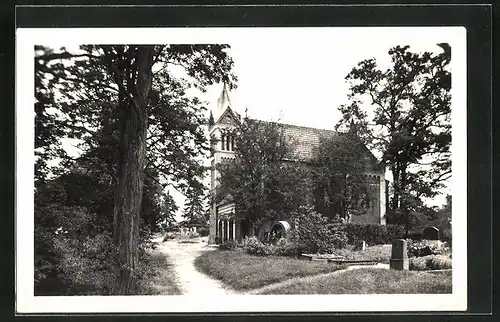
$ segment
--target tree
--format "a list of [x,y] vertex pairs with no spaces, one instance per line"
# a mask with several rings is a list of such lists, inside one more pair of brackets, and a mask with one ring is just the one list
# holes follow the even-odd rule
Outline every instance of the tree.
[[[235,78],[230,72],[233,63],[226,51],[226,45],[180,45],[150,46],[121,45],[117,46],[81,46],[77,53],[69,53],[64,47],[57,53],[40,47],[36,47],[35,67],[39,72],[37,77],[44,77],[48,88],[57,89],[58,97],[44,93],[38,102],[42,104],[37,117],[48,115],[44,99],[51,100],[50,105],[58,111],[49,119],[61,121],[54,128],[60,131],[49,131],[40,146],[45,152],[54,150],[58,146],[52,143],[51,138],[71,137],[85,140],[84,149],[109,141],[110,146],[117,145],[116,154],[110,154],[106,166],[116,182],[113,212],[114,241],[120,252],[121,275],[117,294],[127,294],[135,286],[134,272],[138,264],[138,239],[144,175],[148,166],[158,170],[164,181],[174,185],[183,191],[201,180],[204,169],[197,157],[207,148],[203,132],[203,107],[200,100],[186,96],[186,89],[194,87],[203,91],[208,84],[223,81],[234,85]],[[182,68],[183,73],[180,77],[173,75],[170,67],[175,66]],[[108,131],[108,135],[99,135]]]
[[244,221],[257,225],[267,220],[276,220],[288,218],[293,211],[310,202],[310,195],[308,170],[297,162],[289,161],[293,156],[291,142],[286,142],[282,127],[279,123],[257,121],[245,118],[236,136],[235,143],[235,150],[236,158],[219,165],[220,178],[215,201],[219,202],[227,198],[231,198],[235,204],[237,216]]
[[350,84],[349,98],[352,103],[340,107],[343,117],[336,128],[345,128],[352,123],[356,123],[362,137],[370,148],[380,153],[384,164],[388,165],[393,177],[393,184],[391,188],[390,209],[389,213],[402,218],[408,232],[412,204],[424,197],[433,197],[451,175],[450,146],[451,142],[450,101],[451,75],[448,67],[451,57],[451,50],[448,44],[438,44],[443,48],[443,53],[435,54],[427,52],[419,54],[411,52],[408,46],[396,46],[389,51],[392,61],[390,68],[381,71],[374,59],[368,59],[359,63],[346,77]]
[[369,183],[370,183],[366,176],[366,171],[375,165],[369,152],[364,145],[356,136],[354,132],[340,133],[336,136],[332,138],[324,138],[320,140],[320,144],[314,151],[314,156],[312,162],[312,174],[315,190],[315,210],[332,219],[336,217],[348,219],[353,215],[363,214],[366,211],[371,193]]
[[162,229],[165,230],[169,227],[170,227],[176,223],[175,216],[176,211],[177,212],[178,208],[177,203],[176,205],[175,201],[169,192],[167,192],[163,197],[162,201],[161,199],[162,219],[161,224],[160,224]]
[[183,217],[184,219],[183,223],[187,225],[206,225],[207,222],[206,217],[206,210],[204,205],[207,198],[203,190],[190,188],[187,193],[186,197],[186,201],[183,213]]

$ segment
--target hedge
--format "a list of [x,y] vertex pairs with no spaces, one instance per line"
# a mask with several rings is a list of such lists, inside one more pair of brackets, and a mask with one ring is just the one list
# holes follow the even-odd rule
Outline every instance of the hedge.
[[404,238],[405,236],[405,230],[403,226],[397,225],[364,224],[356,223],[347,223],[343,224],[343,228],[346,233],[348,242],[350,244],[354,244],[359,241],[364,240],[368,244],[372,245],[381,244],[391,244],[394,240]]

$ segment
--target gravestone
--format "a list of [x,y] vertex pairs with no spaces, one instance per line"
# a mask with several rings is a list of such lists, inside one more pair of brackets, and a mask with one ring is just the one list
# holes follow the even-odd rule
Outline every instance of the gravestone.
[[359,241],[356,241],[355,246],[355,248],[353,249],[363,251],[366,249],[366,242],[363,240]]
[[390,263],[390,269],[399,270],[409,270],[409,261],[407,253],[407,244],[406,240],[402,239],[397,239],[392,244],[392,251]]
[[440,238],[439,229],[433,226],[431,226],[425,228],[422,234],[422,238],[426,240],[440,240]]

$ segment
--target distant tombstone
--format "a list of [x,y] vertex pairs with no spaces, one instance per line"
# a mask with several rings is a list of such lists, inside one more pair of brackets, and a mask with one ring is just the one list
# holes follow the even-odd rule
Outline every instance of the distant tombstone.
[[358,240],[355,244],[355,250],[357,250],[364,251],[366,248],[366,242],[363,240],[359,241]]
[[392,251],[390,263],[390,269],[399,270],[409,270],[409,261],[407,253],[407,244],[406,240],[402,239],[397,239],[392,244]]
[[440,238],[439,229],[433,226],[431,226],[425,228],[422,235],[422,238],[426,240],[440,240]]

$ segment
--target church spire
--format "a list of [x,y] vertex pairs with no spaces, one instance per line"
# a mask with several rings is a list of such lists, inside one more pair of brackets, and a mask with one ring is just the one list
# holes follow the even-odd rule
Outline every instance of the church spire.
[[227,85],[224,81],[223,89],[219,98],[217,102],[217,114],[220,116],[227,108],[227,107],[231,106],[231,103],[228,90],[227,87]]
[[209,127],[212,127],[215,123],[212,111],[210,111],[210,113],[208,123]]

